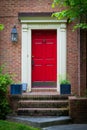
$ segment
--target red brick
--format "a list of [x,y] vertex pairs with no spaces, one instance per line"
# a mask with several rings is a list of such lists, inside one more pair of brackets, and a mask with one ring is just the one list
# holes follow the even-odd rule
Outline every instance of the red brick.
[[[52,9],[51,4],[53,0],[16,0],[3,0],[1,1],[0,2],[0,23],[2,23],[5,25],[5,29],[4,30],[0,32],[0,64],[6,64],[6,66],[8,70],[9,73],[14,74],[15,74],[14,78],[15,82],[17,82],[21,81],[21,25],[18,19],[18,13],[21,12],[47,12],[60,11],[61,9],[56,8]],[[78,37],[78,31],[72,32],[72,29],[74,24],[72,22],[71,24],[67,24],[67,72],[69,77],[71,81],[72,88],[72,92],[75,94],[78,94],[78,88],[80,87],[79,82],[80,78],[78,77],[79,73],[79,58],[80,60],[79,53],[79,45],[77,35]],[[18,43],[14,45],[12,44],[10,35],[12,27],[15,25],[13,24],[16,24],[19,36],[18,41]]]

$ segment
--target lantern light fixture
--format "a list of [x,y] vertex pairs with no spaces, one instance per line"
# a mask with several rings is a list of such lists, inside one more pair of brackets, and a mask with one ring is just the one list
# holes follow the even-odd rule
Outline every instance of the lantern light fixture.
[[16,27],[16,25],[14,25],[13,29],[12,27],[11,36],[11,41],[13,42],[17,42],[18,40],[18,35]]

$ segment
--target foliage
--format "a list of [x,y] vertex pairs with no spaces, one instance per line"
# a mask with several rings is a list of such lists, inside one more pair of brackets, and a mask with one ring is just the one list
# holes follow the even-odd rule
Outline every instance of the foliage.
[[9,86],[12,82],[11,76],[7,73],[5,74],[3,74],[2,70],[3,72],[3,67],[4,66],[0,67],[0,119],[5,119],[7,114],[9,113],[10,109],[9,108],[9,104],[7,98],[7,96],[8,84]]
[[69,22],[76,20],[78,20],[78,24],[75,25],[75,29],[78,28],[86,29],[85,28],[87,29],[87,0],[54,0],[53,4],[52,5],[53,9],[55,6],[58,6],[58,8],[64,7],[64,8],[61,12],[57,12],[52,15],[56,17],[59,19],[61,19],[65,18],[69,19]]
[[0,24],[0,30],[3,30],[4,29],[4,25],[2,24]]
[[66,85],[70,84],[70,82],[68,78],[64,75],[59,75],[59,83],[62,84],[68,84]]
[[0,91],[1,91],[6,94],[7,93],[7,89],[8,85],[12,83],[12,81],[11,76],[7,73],[4,74],[3,72],[4,66],[1,66],[0,69]]
[[15,123],[7,121],[4,121],[0,120],[0,130],[39,130],[41,129],[30,127],[29,125],[25,125],[20,123]]

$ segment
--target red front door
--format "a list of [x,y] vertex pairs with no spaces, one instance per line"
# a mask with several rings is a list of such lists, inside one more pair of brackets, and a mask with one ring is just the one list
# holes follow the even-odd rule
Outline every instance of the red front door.
[[56,42],[57,44],[56,30],[32,30],[32,86],[35,87],[56,87],[57,77],[57,46]]

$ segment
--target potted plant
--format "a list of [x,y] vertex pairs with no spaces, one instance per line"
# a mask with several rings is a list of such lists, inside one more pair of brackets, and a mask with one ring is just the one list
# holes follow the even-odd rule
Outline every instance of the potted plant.
[[71,84],[69,80],[66,76],[61,76],[59,77],[60,89],[60,94],[71,94]]

